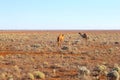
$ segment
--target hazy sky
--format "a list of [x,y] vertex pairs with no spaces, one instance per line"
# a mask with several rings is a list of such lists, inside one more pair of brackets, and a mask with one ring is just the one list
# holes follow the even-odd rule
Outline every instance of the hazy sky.
[[54,29],[80,29],[78,30],[85,29],[120,29],[120,0],[0,0],[0,30],[5,29],[22,29],[33,30]]

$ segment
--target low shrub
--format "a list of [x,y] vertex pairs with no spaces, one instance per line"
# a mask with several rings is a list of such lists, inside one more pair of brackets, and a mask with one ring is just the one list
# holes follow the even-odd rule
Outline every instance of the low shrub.
[[45,79],[45,74],[42,72],[38,71],[34,71],[34,73],[33,73],[35,77],[35,78],[40,79]]

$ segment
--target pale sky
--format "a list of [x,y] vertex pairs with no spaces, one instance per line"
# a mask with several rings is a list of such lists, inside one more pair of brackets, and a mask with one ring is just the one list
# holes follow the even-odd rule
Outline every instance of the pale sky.
[[22,30],[48,30],[59,29],[75,30],[88,29],[86,30],[93,29],[119,29],[120,31],[120,0],[0,0],[0,30]]

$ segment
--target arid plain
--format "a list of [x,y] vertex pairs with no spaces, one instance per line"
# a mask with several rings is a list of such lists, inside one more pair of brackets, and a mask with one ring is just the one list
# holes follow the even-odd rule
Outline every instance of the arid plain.
[[[32,31],[24,31],[26,30],[20,31],[6,31],[2,30],[4,31],[0,31],[0,80],[107,80],[106,77],[109,72],[116,66],[114,65],[120,66],[120,30],[110,30],[112,31],[104,30],[98,30],[100,31],[94,30],[85,30],[87,31],[81,30],[76,30],[72,31],[68,30],[68,31],[63,30],[59,31],[55,30],[56,31],[38,31],[40,30]],[[98,65],[106,66],[105,67],[106,73],[101,75],[101,74],[94,73],[94,69],[97,67],[98,69]],[[89,75],[84,75],[86,76],[85,78],[81,78],[81,76],[80,71],[82,67],[86,67],[90,72]],[[64,33],[64,40],[61,46],[58,47],[57,42],[57,38],[60,33]],[[79,32],[84,33],[86,33],[88,37],[87,41],[86,41],[78,34]]]

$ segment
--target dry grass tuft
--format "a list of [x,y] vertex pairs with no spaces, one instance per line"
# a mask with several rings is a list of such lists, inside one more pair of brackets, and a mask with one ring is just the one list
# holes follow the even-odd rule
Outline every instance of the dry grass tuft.
[[45,74],[42,72],[38,71],[34,71],[33,73],[35,77],[35,78],[40,79],[45,79]]

